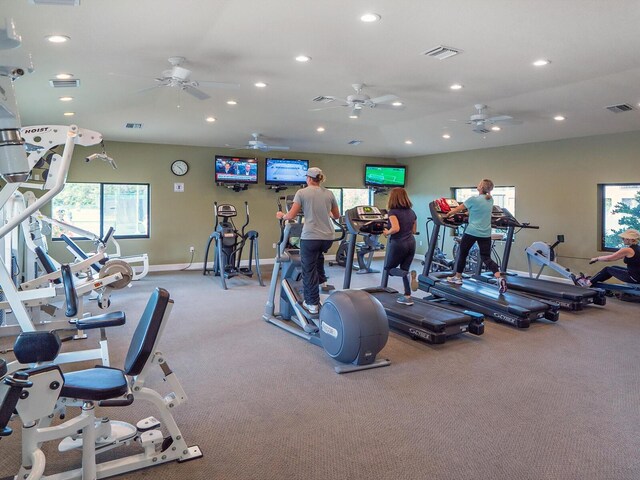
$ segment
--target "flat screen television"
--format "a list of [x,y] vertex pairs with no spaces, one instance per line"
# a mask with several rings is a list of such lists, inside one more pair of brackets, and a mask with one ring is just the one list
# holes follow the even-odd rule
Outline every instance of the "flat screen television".
[[266,158],[265,185],[304,185],[306,182],[306,172],[309,167],[309,160],[273,158]]
[[216,155],[215,160],[215,182],[229,184],[256,184],[258,181],[258,164],[256,158],[235,157],[227,156],[220,156]]
[[405,187],[406,170],[406,166],[377,165],[367,164],[365,167],[365,186],[380,187]]

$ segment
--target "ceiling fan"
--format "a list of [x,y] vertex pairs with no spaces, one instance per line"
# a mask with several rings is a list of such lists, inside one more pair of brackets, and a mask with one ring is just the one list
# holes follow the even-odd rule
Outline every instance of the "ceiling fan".
[[[473,106],[476,108],[477,112],[471,115],[469,121],[465,123],[473,125],[473,131],[480,134],[490,133],[493,127],[498,127],[508,125],[518,125],[524,123],[520,120],[516,120],[512,116],[506,115],[490,116],[485,112],[488,108],[487,105],[481,104],[477,104]],[[498,128],[492,130],[499,130]]]
[[248,141],[247,144],[241,147],[234,147],[230,145],[225,146],[230,147],[236,149],[240,149],[259,150],[265,152],[273,151],[278,150],[288,150],[291,148],[287,146],[281,146],[269,145],[258,139],[264,136],[259,133],[251,133],[253,139]]
[[333,96],[317,96],[312,100],[316,102],[327,103],[333,102],[337,100],[341,104],[313,109],[310,111],[316,111],[339,107],[347,107],[351,109],[350,118],[358,118],[363,108],[396,109],[402,109],[403,105],[399,102],[395,105],[390,102],[398,101],[398,96],[391,94],[383,95],[378,97],[372,98],[361,92],[366,84],[351,84],[356,93],[348,96],[345,99]]
[[172,66],[171,69],[163,71],[160,77],[155,78],[155,82],[159,82],[154,86],[144,90],[154,89],[160,87],[171,87],[176,88],[189,94],[200,100],[205,100],[211,97],[208,94],[197,87],[239,88],[239,84],[208,81],[198,81],[191,79],[192,71],[187,69],[182,66],[185,62],[186,58],[179,56],[174,56],[167,59]]

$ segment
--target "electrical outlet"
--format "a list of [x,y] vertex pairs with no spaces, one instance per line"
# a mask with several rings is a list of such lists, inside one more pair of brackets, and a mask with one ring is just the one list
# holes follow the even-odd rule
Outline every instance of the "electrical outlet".
[[419,240],[419,246],[422,246],[423,245],[423,241],[421,240]]
[[277,243],[273,243],[273,248],[276,249],[277,247]]
[[192,253],[194,253],[195,249],[195,247],[194,246],[190,246],[189,248],[189,252]]

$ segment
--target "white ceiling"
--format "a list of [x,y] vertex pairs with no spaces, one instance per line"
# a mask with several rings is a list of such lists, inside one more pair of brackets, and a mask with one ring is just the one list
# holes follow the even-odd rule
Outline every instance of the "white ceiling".
[[[640,130],[640,1],[631,0],[82,0],[78,7],[32,5],[26,0],[0,0],[0,16],[13,17],[24,42],[19,49],[0,52],[0,64],[25,66],[30,53],[36,70],[15,82],[23,125],[71,123],[61,114],[69,110],[76,112],[71,122],[102,133],[107,140],[208,146],[245,145],[254,131],[264,134],[266,143],[290,146],[292,151],[402,157],[627,131]],[[309,111],[320,106],[311,100],[318,95],[345,97],[352,93],[352,83],[365,83],[370,97],[393,93],[407,105],[403,111],[366,109],[358,120],[348,119],[349,108]],[[160,88],[138,92],[155,84],[154,78],[170,67],[167,57],[184,56],[195,80],[240,83],[240,89],[204,88],[212,97],[202,102],[176,89]],[[482,137],[466,123],[475,103],[488,104],[490,115],[507,114],[525,122]],[[47,82],[59,72],[71,72],[82,82],[79,89],[52,89]],[[464,53],[445,61],[420,55],[439,44],[459,48]],[[72,37],[69,43],[57,46],[44,41],[45,35],[57,33]],[[603,107],[621,103],[633,104],[636,110],[613,115]],[[368,10],[382,15],[380,23],[364,24],[358,18]],[[538,69],[531,64],[540,57],[552,60],[550,65]],[[125,130],[126,122],[143,122],[142,130]],[[304,65],[293,58],[303,52],[313,59]],[[459,92],[448,89],[455,81],[465,85]],[[61,103],[59,96],[73,95],[73,102]],[[562,113],[568,120],[556,123],[552,116]],[[262,90],[253,86],[259,79],[269,84]],[[352,139],[363,140],[359,146],[346,145]],[[210,114],[218,120],[212,124],[203,121]],[[225,104],[231,97],[239,102],[235,107]],[[318,125],[327,128],[323,134],[316,133]],[[442,133],[449,132],[453,138],[444,141]]]

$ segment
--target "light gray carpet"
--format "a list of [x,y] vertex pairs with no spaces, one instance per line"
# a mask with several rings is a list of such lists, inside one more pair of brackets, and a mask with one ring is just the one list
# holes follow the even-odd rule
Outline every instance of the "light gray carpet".
[[[111,333],[112,364],[121,365],[132,330],[154,286],[168,288],[176,303],[161,348],[189,395],[189,402],[174,411],[188,443],[201,446],[205,458],[182,464],[173,464],[126,475],[132,479],[352,479],[640,479],[640,348],[640,306],[610,299],[606,308],[591,307],[581,313],[562,313],[559,323],[534,322],[528,331],[486,321],[486,333],[480,337],[465,335],[434,347],[392,334],[382,354],[393,362],[390,367],[342,375],[334,374],[332,361],[320,349],[261,320],[268,289],[247,280],[230,280],[228,291],[222,291],[218,280],[195,271],[152,275],[113,296],[113,309],[125,309],[129,325]],[[12,475],[18,469],[20,430],[0,442],[0,477]],[[110,409],[109,416],[133,421],[154,413],[138,402],[128,409]],[[78,454],[59,457],[52,448],[47,450],[52,470],[78,464]],[[371,286],[379,282],[379,275],[354,275],[353,287]],[[331,267],[332,282],[341,286],[343,268]],[[158,376],[150,385],[163,388]],[[398,278],[391,285],[399,288]]]

